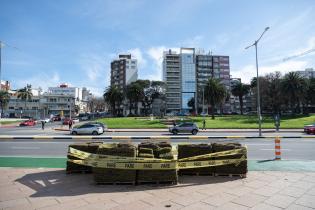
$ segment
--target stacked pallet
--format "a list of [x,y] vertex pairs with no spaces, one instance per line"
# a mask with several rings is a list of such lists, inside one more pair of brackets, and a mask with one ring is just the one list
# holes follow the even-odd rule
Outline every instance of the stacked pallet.
[[[72,156],[68,154],[67,156],[68,160],[67,162],[66,173],[91,173],[92,171],[92,167],[78,164],[68,161],[71,160],[79,160],[79,158]],[[69,149],[71,147],[78,150],[90,153],[96,154],[98,148],[101,143],[102,145],[102,142],[88,142],[84,143],[78,143],[69,145]]]
[[[135,184],[136,180],[136,170],[118,169],[113,169],[103,168],[93,167],[94,179],[97,184]],[[97,151],[97,154],[108,155],[126,157],[130,157],[135,158],[136,156],[136,148],[134,145],[128,144],[124,144],[118,143],[120,144],[104,144],[100,145]]]
[[223,144],[213,143],[212,146],[213,152],[218,152],[236,149],[243,149],[243,151],[245,151],[240,154],[224,156],[220,157],[216,157],[215,160],[232,159],[238,159],[242,158],[243,155],[245,159],[246,160],[241,161],[238,165],[232,164],[217,166],[214,167],[214,171],[215,175],[239,175],[246,174],[248,170],[247,165],[247,150],[246,148],[241,146],[241,144],[237,143],[227,143]]
[[[196,156],[212,153],[212,148],[210,144],[179,144],[178,147],[178,159],[186,158]],[[202,168],[182,169],[179,170],[179,175],[213,175],[214,171],[213,167],[204,167]],[[198,159],[192,161],[214,160],[212,159],[214,158],[200,158]]]
[[[150,183],[160,184],[164,183],[171,184],[176,184],[178,180],[177,172],[176,168],[171,170],[137,170],[137,183],[141,184]],[[138,145],[139,157],[149,157],[148,155],[150,155],[150,157],[153,157],[160,159],[166,159],[171,160],[175,158],[172,154],[172,145],[166,142],[154,143],[146,142],[148,143],[142,143]]]

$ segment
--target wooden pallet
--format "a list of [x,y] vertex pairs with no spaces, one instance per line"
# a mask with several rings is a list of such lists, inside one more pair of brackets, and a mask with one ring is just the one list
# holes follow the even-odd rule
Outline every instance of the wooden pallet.
[[214,176],[214,173],[207,173],[193,172],[181,172],[177,175],[181,176],[183,175],[194,176]]
[[214,173],[214,176],[217,177],[221,176],[222,177],[235,177],[246,178],[247,174],[228,174],[218,173]]
[[84,174],[90,174],[93,172],[90,170],[68,170],[67,169],[66,174],[81,174],[79,173]]
[[177,181],[176,180],[164,181],[147,181],[141,180],[139,181],[138,179],[137,184],[147,184],[162,185],[176,185],[177,183]]
[[98,182],[95,184],[100,185],[136,185],[136,182]]

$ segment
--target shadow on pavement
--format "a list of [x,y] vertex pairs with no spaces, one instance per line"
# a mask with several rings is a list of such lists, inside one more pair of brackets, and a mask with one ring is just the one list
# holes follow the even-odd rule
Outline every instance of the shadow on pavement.
[[48,197],[52,196],[56,197],[61,196],[68,196],[83,195],[91,193],[107,193],[130,192],[152,190],[158,190],[162,188],[183,188],[191,186],[202,185],[208,185],[225,182],[231,182],[242,178],[236,177],[223,177],[201,176],[179,176],[179,185],[153,185],[155,184],[146,185],[98,185],[94,183],[93,174],[66,174],[66,170],[51,170],[53,171],[48,171],[28,174],[14,181],[18,182],[35,191],[36,192],[29,197]]

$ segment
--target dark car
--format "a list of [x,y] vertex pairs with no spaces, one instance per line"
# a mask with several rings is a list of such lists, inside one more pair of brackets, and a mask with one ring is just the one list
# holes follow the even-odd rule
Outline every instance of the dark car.
[[199,129],[196,123],[190,122],[183,122],[179,124],[169,128],[169,132],[173,133],[174,135],[180,133],[190,133],[194,135],[196,135],[198,133]]
[[20,123],[20,126],[35,126],[36,125],[36,121],[32,119],[28,120],[27,120]]
[[58,114],[57,116],[53,116],[52,119],[52,121],[61,121],[61,118]]
[[315,123],[313,124],[304,126],[304,132],[308,134],[315,134]]

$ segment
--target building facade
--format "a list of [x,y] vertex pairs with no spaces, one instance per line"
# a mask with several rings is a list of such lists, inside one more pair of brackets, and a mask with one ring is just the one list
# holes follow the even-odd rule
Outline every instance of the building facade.
[[[193,98],[195,103],[195,109],[197,113],[208,112],[208,110],[204,105],[204,88],[208,79],[212,77],[220,80],[222,84],[224,84],[228,92],[230,92],[230,75],[229,56],[212,55],[212,53],[207,54],[201,51],[196,52],[194,48],[181,48],[179,53],[170,50],[163,53],[163,80],[166,84],[167,88],[166,93],[166,113],[187,113],[193,108],[188,106],[188,102]],[[230,101],[226,101],[221,109],[225,113],[229,113],[231,109]]]
[[163,81],[165,82],[166,86],[166,112],[169,113],[177,113],[181,111],[181,90],[182,92],[181,83],[181,62],[180,55],[177,53],[171,50],[167,51],[165,51],[163,55]]
[[111,86],[116,86],[122,90],[124,90],[128,84],[137,80],[138,79],[138,75],[137,60],[132,58],[130,54],[120,54],[119,57],[111,62],[111,77],[110,82]]
[[308,79],[315,78],[315,72],[313,68],[308,68],[303,71],[295,71],[302,77]]

